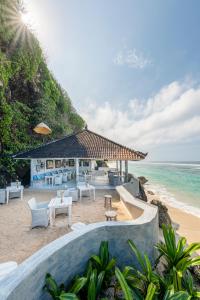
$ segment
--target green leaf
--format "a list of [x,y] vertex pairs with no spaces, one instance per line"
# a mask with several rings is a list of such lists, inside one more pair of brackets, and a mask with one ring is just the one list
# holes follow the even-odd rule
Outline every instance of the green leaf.
[[50,274],[48,274],[50,273],[46,274],[46,279],[45,280],[47,285],[48,283],[48,285],[52,290],[56,292],[58,290],[58,286],[56,282]]
[[98,270],[94,269],[91,274],[88,287],[88,291],[87,300],[96,300],[96,289],[97,275],[97,271]]
[[100,272],[97,278],[96,291],[96,295],[98,295],[100,293],[102,286],[105,275],[105,271],[101,271],[103,272]]
[[168,298],[165,299],[167,300],[189,300],[191,299],[191,295],[190,297],[187,292],[181,291],[179,292],[177,292],[173,295]]
[[79,300],[79,299],[75,294],[71,293],[64,293],[60,295],[59,298],[61,300]]
[[200,243],[193,243],[189,245],[185,250],[185,255],[187,255],[191,254],[200,249]]
[[105,269],[105,271],[109,271],[114,268],[114,267],[116,263],[116,259],[112,258],[107,265]]
[[109,259],[108,241],[102,241],[100,246],[99,255],[101,262],[102,266],[105,268],[108,263]]
[[130,247],[134,253],[137,259],[140,264],[141,267],[144,272],[146,271],[144,260],[142,256],[139,251],[135,245],[132,240],[128,240],[128,243]]
[[91,260],[95,261],[95,263],[97,263],[100,267],[102,264],[99,256],[95,255],[92,255],[91,258]]
[[156,286],[152,283],[150,283],[147,290],[147,294],[145,298],[145,300],[152,300],[155,294],[156,290]]
[[123,275],[125,278],[131,274],[135,273],[135,269],[134,268],[130,266],[126,266],[123,271],[123,273],[122,271]]
[[200,298],[200,291],[194,291],[193,294],[194,297],[199,298]]
[[45,284],[44,289],[48,291],[47,292],[51,295],[53,299],[55,299],[61,294],[61,290],[58,286],[56,282],[50,274],[48,274],[50,273],[46,274],[45,280]]
[[85,277],[81,277],[77,279],[76,279],[73,285],[70,290],[71,293],[78,294],[80,290],[84,287],[87,281],[87,278]]
[[116,267],[115,270],[115,274],[124,294],[125,300],[133,300],[132,292],[131,291],[122,273],[119,269],[119,268]]

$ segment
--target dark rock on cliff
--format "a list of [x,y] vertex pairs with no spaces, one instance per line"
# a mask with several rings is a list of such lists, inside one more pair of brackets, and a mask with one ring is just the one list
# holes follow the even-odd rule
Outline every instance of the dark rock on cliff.
[[153,195],[155,194],[151,191],[147,191],[147,192],[149,195]]
[[143,176],[141,176],[137,178],[139,179],[139,180],[142,185],[143,185],[149,181]]
[[170,216],[169,216],[167,207],[160,201],[158,200],[152,200],[151,203],[152,204],[158,207],[159,217],[159,226],[161,229],[162,225],[162,224],[169,225],[173,224],[172,223]]
[[145,191],[143,186],[140,182],[139,180],[139,188],[140,194],[138,198],[146,202],[148,201]]

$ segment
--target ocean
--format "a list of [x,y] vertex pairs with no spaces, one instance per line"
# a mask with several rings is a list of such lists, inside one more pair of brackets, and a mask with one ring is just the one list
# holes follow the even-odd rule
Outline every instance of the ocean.
[[200,217],[200,162],[129,162],[129,172],[137,176],[144,176],[148,179],[148,183],[149,187],[154,193],[159,195],[162,201],[174,207],[179,208],[184,211],[192,214],[196,216]]

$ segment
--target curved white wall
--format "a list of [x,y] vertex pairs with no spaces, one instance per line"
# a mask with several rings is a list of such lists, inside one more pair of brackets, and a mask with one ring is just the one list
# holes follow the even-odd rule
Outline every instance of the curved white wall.
[[106,222],[90,224],[78,232],[72,232],[54,241],[41,249],[21,264],[14,273],[9,275],[6,279],[0,282],[0,300],[28,300],[51,299],[42,289],[44,285],[44,279],[47,272],[51,273],[55,277],[58,282],[67,282],[71,280],[75,274],[80,273],[84,270],[87,261],[91,254],[99,252],[98,251],[101,240],[108,240],[112,255],[118,258],[118,262],[121,266],[132,263],[134,259],[127,244],[127,239],[132,239],[142,253],[146,253],[153,261],[155,258],[155,250],[153,246],[158,240],[158,223],[157,208],[135,199],[131,199],[129,192],[127,195],[129,203],[144,210],[140,217],[133,221],[121,222]]

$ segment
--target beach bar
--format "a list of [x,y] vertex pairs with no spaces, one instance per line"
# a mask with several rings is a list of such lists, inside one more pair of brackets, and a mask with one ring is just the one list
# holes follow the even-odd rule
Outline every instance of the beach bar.
[[137,161],[145,158],[146,154],[121,145],[87,129],[87,127],[83,130],[65,137],[42,145],[34,149],[19,153],[13,156],[16,159],[20,159],[31,160],[30,167],[31,177],[30,184],[32,188],[45,189],[52,189],[64,187],[74,187],[79,181],[91,182],[96,185],[103,186],[116,186],[128,181],[128,161]]

